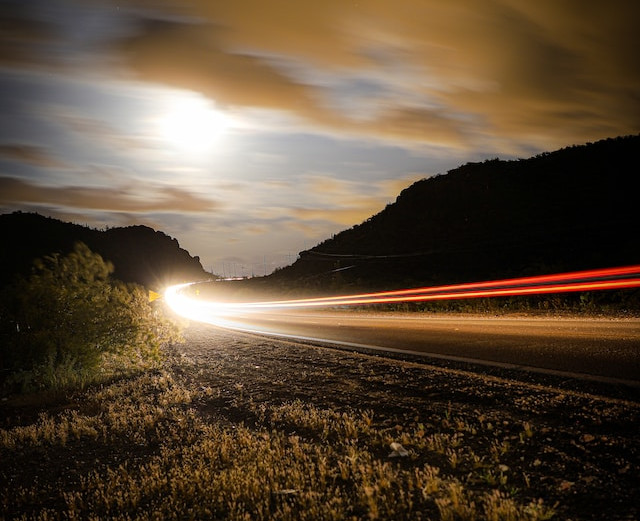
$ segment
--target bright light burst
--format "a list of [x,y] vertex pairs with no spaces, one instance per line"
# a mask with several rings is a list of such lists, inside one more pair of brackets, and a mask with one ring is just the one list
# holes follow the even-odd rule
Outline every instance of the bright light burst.
[[326,307],[353,305],[365,305],[389,303],[478,298],[523,295],[623,289],[640,287],[640,265],[632,266],[528,277],[473,283],[416,288],[392,291],[316,298],[275,301],[232,303],[212,302],[205,299],[189,297],[184,291],[191,284],[184,284],[168,288],[165,293],[165,298],[168,304],[176,313],[189,319],[219,325],[229,324],[225,318],[237,314],[272,309]]
[[160,134],[169,144],[186,151],[193,152],[202,152],[211,148],[217,139],[229,126],[229,120],[223,112],[217,109],[204,97],[191,93],[177,93],[167,102],[167,107],[158,120]]

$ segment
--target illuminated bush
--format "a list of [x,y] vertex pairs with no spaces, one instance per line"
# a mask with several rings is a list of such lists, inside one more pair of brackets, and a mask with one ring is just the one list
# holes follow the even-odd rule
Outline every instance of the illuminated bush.
[[20,385],[23,389],[44,388],[60,388],[89,382],[107,373],[107,369],[116,366],[122,370],[148,365],[159,358],[159,348],[164,343],[176,340],[178,336],[176,327],[148,302],[145,290],[139,286],[121,283],[110,278],[113,266],[80,242],[68,256],[54,254],[36,262],[29,279],[20,278],[3,290],[0,300],[0,329],[2,336],[0,348],[4,369],[4,385]]

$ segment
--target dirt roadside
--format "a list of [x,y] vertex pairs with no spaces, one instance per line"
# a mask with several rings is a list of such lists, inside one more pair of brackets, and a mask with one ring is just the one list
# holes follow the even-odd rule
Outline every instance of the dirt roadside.
[[[185,333],[186,343],[171,350],[165,369],[190,395],[188,409],[208,424],[243,425],[255,430],[275,428],[273,418],[264,412],[294,403],[306,408],[357,417],[365,412],[384,439],[400,439],[411,456],[392,460],[406,470],[426,464],[439,468],[441,474],[457,480],[471,491],[496,490],[521,502],[540,499],[555,509],[554,520],[632,520],[640,516],[637,500],[640,495],[640,403],[634,390],[587,386],[580,383],[542,379],[535,375],[515,375],[497,371],[469,372],[464,366],[443,362],[435,364],[320,347],[229,332],[209,326],[192,324]],[[12,492],[35,488],[42,493],[40,506],[54,511],[65,508],[64,493],[78,489],[91,473],[104,473],[121,465],[138,466],[163,448],[161,439],[133,445],[123,437],[71,438],[63,447],[29,446],[1,450],[0,489],[5,489],[5,503]],[[54,418],[73,409],[77,415],[101,417],[100,404],[86,400],[81,393],[47,405],[16,399],[0,403],[1,428],[5,431],[35,425],[43,412]],[[289,424],[277,426],[288,434],[318,442],[328,442],[307,426]],[[389,447],[374,444],[372,453],[382,461],[389,461]],[[17,518],[25,512],[17,505],[5,518]],[[440,439],[452,444],[441,449],[431,442]]]

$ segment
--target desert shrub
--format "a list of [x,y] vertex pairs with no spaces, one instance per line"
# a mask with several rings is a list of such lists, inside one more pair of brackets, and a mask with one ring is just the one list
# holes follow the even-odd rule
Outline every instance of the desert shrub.
[[18,278],[0,294],[0,355],[2,360],[4,387],[19,387],[25,390],[68,387],[93,381],[118,366],[120,370],[149,365],[158,359],[161,345],[178,339],[178,331],[174,324],[165,318],[159,309],[148,302],[146,291],[140,286],[122,283],[111,278],[113,266],[82,243],[78,243],[70,254],[63,256],[55,254],[36,261],[30,276]]

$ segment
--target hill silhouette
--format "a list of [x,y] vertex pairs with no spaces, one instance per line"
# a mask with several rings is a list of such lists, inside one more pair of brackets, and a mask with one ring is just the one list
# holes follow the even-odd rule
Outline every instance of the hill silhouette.
[[301,254],[295,263],[267,277],[264,284],[312,289],[353,287],[375,289],[438,283],[473,281],[640,263],[640,183],[638,161],[639,135],[607,139],[594,143],[570,147],[520,160],[493,160],[466,164],[445,174],[421,180],[401,192],[396,201],[366,221],[340,233]]
[[4,244],[0,254],[0,284],[6,284],[17,274],[28,274],[34,259],[54,253],[67,254],[76,242],[84,242],[89,248],[114,264],[114,276],[122,281],[139,283],[149,288],[158,289],[171,282],[201,280],[207,277],[198,257],[193,257],[178,245],[178,241],[161,232],[145,226],[133,226],[107,229],[102,231],[32,213],[13,212],[15,213],[0,215],[0,235]]
[[[295,263],[264,277],[233,285],[239,289],[261,289],[312,292],[353,288],[369,290],[493,279],[640,263],[640,231],[638,155],[640,135],[608,139],[545,153],[526,159],[508,161],[495,159],[469,164],[417,182],[401,192],[396,201],[371,218],[305,251]],[[16,273],[27,273],[34,259],[55,252],[66,253],[80,240],[115,265],[115,276],[124,281],[137,282],[151,288],[160,288],[169,282],[207,278],[199,260],[180,247],[176,239],[142,225],[101,231],[35,214],[18,212],[0,215],[0,235],[5,243],[0,253],[0,283],[5,283]]]

